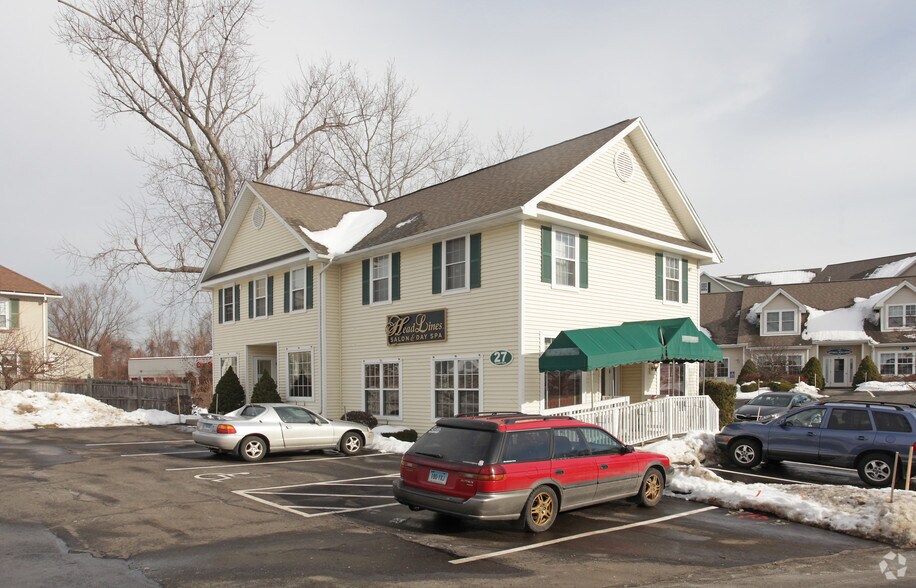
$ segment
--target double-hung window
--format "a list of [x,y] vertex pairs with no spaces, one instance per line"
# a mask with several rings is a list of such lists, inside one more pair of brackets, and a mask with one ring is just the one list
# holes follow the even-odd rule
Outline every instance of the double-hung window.
[[222,306],[220,311],[223,323],[233,322],[235,318],[235,310],[237,302],[235,298],[236,288],[232,285],[221,290],[222,294],[221,298],[222,302]]
[[400,361],[390,361],[380,360],[364,362],[363,367],[364,397],[366,411],[376,416],[391,417],[400,417],[401,383],[400,373],[401,369]]
[[231,367],[236,375],[238,375],[238,359],[236,355],[229,355],[225,356],[221,356],[219,359],[220,365],[220,376],[226,373],[227,370]]
[[467,288],[467,282],[468,270],[467,265],[468,261],[467,240],[466,236],[449,240],[444,242],[444,291],[462,290]]
[[727,378],[729,374],[729,359],[724,357],[721,361],[715,362],[710,362],[705,364],[705,377],[710,378]]
[[769,311],[765,313],[765,334],[791,334],[796,332],[796,312],[793,310],[786,310],[784,311]]
[[391,261],[390,254],[371,258],[371,285],[372,303],[388,302],[391,298],[390,294],[391,286]]
[[300,311],[306,309],[306,272],[305,267],[290,271],[290,311]]
[[7,299],[0,298],[0,329],[8,329],[11,327],[10,314],[10,305]]
[[310,349],[304,348],[295,348],[288,351],[287,355],[288,373],[288,398],[301,398],[308,399],[313,398],[313,386],[312,353]]
[[480,412],[481,394],[481,383],[480,379],[481,367],[480,358],[460,358],[434,359],[434,402],[436,418],[451,417],[457,414],[467,414]]
[[554,237],[553,242],[553,253],[555,270],[554,273],[554,284],[567,287],[577,287],[578,241],[578,235],[574,233],[564,231],[554,228],[553,233]]
[[879,369],[882,376],[909,376],[914,374],[914,354],[911,350],[910,352],[896,352],[880,353],[879,358]]
[[887,305],[887,327],[891,329],[916,328],[916,304],[902,304],[898,305]]
[[254,317],[263,317],[267,316],[268,299],[267,286],[267,277],[254,280]]
[[681,302],[681,284],[682,280],[681,271],[681,259],[676,257],[670,257],[666,255],[664,267],[665,268],[664,283],[665,301],[672,302]]

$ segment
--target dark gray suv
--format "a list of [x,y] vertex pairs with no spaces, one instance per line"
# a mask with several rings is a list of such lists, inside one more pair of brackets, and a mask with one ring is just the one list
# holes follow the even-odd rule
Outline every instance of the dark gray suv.
[[733,423],[726,426],[716,437],[717,446],[736,466],[750,468],[764,461],[775,463],[785,460],[857,469],[860,477],[865,484],[876,488],[891,485],[895,454],[899,452],[902,461],[898,463],[897,480],[903,479],[909,449],[916,444],[916,405],[859,401],[835,401],[804,406],[768,423],[750,422]]

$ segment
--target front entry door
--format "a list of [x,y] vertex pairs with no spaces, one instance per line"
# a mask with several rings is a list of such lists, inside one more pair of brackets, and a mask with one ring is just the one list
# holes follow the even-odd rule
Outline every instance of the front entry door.
[[257,383],[261,376],[265,371],[271,375],[275,382],[277,381],[276,366],[276,361],[275,357],[269,356],[252,356],[252,387]]
[[851,383],[851,370],[852,362],[850,357],[834,357],[829,359],[828,366],[828,379],[827,384],[833,386],[849,386]]

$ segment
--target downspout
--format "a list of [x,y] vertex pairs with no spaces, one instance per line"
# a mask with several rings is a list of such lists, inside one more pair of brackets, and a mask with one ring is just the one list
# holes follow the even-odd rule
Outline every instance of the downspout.
[[48,331],[48,311],[47,307],[48,303],[48,298],[46,294],[43,297],[42,311],[43,319],[43,361],[47,361],[48,357],[47,347]]
[[325,265],[318,271],[319,285],[319,349],[321,376],[321,393],[322,397],[321,406],[321,414],[329,418],[327,412],[328,408],[327,389],[327,360],[326,356],[327,342],[326,332],[327,314],[326,302],[325,301],[327,289],[326,284],[325,271],[333,264],[334,256],[329,256]]

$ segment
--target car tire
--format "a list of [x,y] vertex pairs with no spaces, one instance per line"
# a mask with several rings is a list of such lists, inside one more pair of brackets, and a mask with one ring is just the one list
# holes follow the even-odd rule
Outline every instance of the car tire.
[[[892,457],[881,453],[868,453],[860,461],[857,468],[860,479],[867,485],[873,487],[885,487],[890,486],[892,478],[894,465]],[[898,478],[902,472],[898,468]]]
[[239,445],[238,452],[241,459],[247,462],[256,462],[260,461],[267,455],[268,451],[267,445],[264,439],[255,435],[251,435],[244,438]]
[[530,532],[537,533],[547,531],[553,524],[557,517],[559,505],[555,491],[548,486],[540,486],[533,491],[526,502],[522,515],[525,529]]
[[340,452],[346,455],[354,455],[362,449],[363,445],[363,441],[362,436],[354,432],[348,432],[340,439],[339,448]]
[[760,442],[752,439],[740,439],[733,442],[729,447],[729,457],[733,464],[739,467],[746,468],[752,468],[758,465],[762,459],[762,452]]
[[639,492],[636,497],[636,501],[639,506],[646,507],[654,507],[660,502],[665,485],[664,476],[657,468],[650,468],[644,476],[641,483]]

